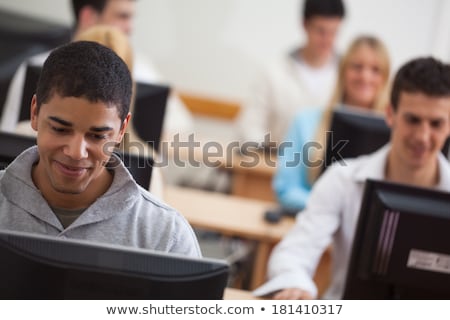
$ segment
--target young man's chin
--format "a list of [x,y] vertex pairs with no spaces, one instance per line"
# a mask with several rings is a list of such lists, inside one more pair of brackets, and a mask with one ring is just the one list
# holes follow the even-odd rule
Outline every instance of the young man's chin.
[[424,155],[418,156],[417,155],[412,157],[409,160],[409,165],[411,168],[419,170],[430,165],[431,160],[431,156],[427,155]]
[[69,186],[53,185],[53,189],[58,192],[64,194],[68,194],[77,195],[82,193],[87,189],[83,186],[72,186],[74,187]]

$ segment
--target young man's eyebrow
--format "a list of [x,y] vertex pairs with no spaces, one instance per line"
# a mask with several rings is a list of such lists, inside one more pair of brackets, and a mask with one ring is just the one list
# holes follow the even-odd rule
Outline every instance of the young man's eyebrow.
[[[48,118],[53,121],[65,126],[72,127],[73,125],[71,122],[64,120],[54,116],[49,116]],[[104,126],[100,127],[90,127],[90,129],[88,130],[95,132],[102,132],[109,131],[113,130],[113,128],[108,126]]]
[[102,132],[109,131],[113,130],[113,128],[106,126],[102,127],[92,127],[91,126],[90,131],[97,132]]
[[72,126],[74,125],[72,123],[67,121],[54,116],[49,116],[48,118],[51,120],[56,122],[62,125],[71,127]]

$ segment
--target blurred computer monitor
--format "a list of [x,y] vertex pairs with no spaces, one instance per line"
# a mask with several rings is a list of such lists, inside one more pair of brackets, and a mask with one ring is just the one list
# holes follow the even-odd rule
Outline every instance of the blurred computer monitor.
[[149,190],[152,174],[154,162],[154,159],[148,156],[141,155],[130,153],[115,151],[115,153],[122,161],[124,165],[128,170],[138,184],[145,189]]
[[0,132],[0,170],[5,168],[21,153],[28,148],[32,146],[36,145],[36,139],[32,137],[24,136],[16,134],[8,133],[4,132]]
[[325,162],[324,169],[328,168],[331,164],[342,159],[358,157],[358,156],[372,153],[387,143],[390,138],[390,129],[386,124],[383,116],[366,111],[360,111],[353,108],[348,107],[340,109],[334,110],[332,115],[330,129],[327,135],[326,143]]
[[29,120],[31,119],[30,110],[31,102],[33,96],[36,92],[37,85],[42,68],[42,66],[38,66],[28,65],[26,71],[24,84],[22,93],[22,97],[20,110],[19,115],[18,122]]
[[343,298],[348,299],[450,299],[450,193],[372,180],[367,180],[355,235]]
[[170,91],[169,86],[143,83],[138,82],[136,86],[136,96],[133,114],[131,123],[139,138],[146,142],[157,151],[159,150],[167,102]]

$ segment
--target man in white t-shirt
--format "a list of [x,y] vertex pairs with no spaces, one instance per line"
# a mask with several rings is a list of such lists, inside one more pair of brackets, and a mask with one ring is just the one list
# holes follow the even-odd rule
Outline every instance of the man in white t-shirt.
[[292,51],[281,60],[268,67],[252,86],[249,99],[245,102],[238,121],[242,140],[262,143],[266,134],[271,133],[271,140],[279,143],[283,140],[286,129],[297,112],[304,107],[324,107],[328,101],[335,81],[339,59],[335,51],[335,42],[336,36],[345,14],[345,10],[342,0],[306,0],[303,9],[303,27],[306,33],[306,42],[303,46]]
[[[135,10],[136,0],[72,0],[72,6],[75,22],[73,39],[80,33],[95,25],[102,24],[115,26],[119,28],[128,35],[131,35]],[[32,57],[27,61],[22,63],[16,72],[11,82],[5,103],[0,123],[0,131],[16,132],[20,111],[26,70],[28,64],[35,65],[42,65],[50,52],[46,52]],[[176,95],[172,94],[169,98],[163,129],[166,136],[172,136],[178,133],[188,133],[192,132],[193,122],[192,116],[181,101]],[[147,83],[160,83],[162,80],[155,68],[147,59],[143,59],[143,56],[135,53],[133,73],[133,77],[136,82]]]

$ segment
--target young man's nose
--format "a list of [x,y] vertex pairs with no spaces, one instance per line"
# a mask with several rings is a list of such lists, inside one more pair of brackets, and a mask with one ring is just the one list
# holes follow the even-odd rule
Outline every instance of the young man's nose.
[[430,125],[424,122],[425,123],[421,123],[415,132],[417,133],[415,135],[416,139],[417,139],[421,141],[426,142],[429,140],[431,134],[431,130]]
[[87,158],[88,154],[87,149],[87,143],[83,136],[75,136],[70,139],[67,143],[64,148],[64,153],[71,158],[75,160],[80,160],[86,158]]

